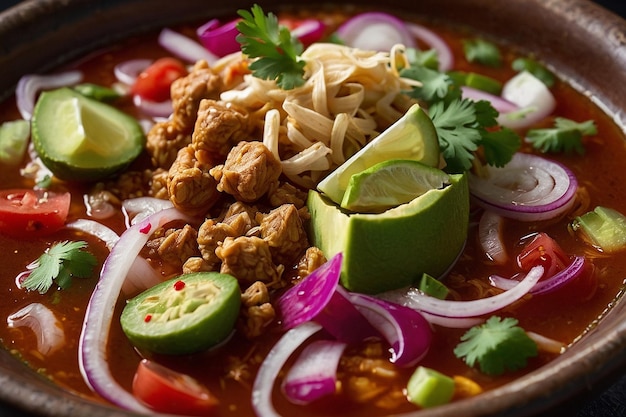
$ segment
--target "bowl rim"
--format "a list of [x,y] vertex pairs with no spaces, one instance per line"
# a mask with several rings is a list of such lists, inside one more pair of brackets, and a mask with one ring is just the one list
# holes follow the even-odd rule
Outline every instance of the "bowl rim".
[[[491,415],[524,416],[543,411],[585,390],[619,370],[626,369],[626,301],[620,296],[598,326],[590,330],[570,351],[543,367],[506,385],[479,396],[429,410],[401,414],[406,417],[452,416],[461,412],[466,416]],[[27,56],[41,46],[44,35],[49,35],[54,39],[69,39],[69,28],[84,30],[100,21],[128,16],[129,9],[140,6],[141,0],[116,0],[97,2],[82,0],[28,0],[0,13],[0,38],[9,43],[0,47],[0,68],[6,68],[11,60],[22,58],[18,69],[10,69],[6,77],[0,77],[0,100],[8,98],[21,72],[46,71],[75,59],[92,50],[127,37],[166,25],[192,20],[192,10],[199,10],[206,0],[190,0],[177,16],[159,12],[149,23],[137,18],[130,29],[121,22],[111,23],[108,37],[101,32],[87,39],[85,45],[64,53],[46,53],[36,59]],[[626,132],[626,97],[619,97],[620,90],[598,90],[606,83],[601,72],[584,78],[582,72],[592,73],[583,61],[577,68],[570,65],[572,55],[583,50],[605,66],[626,68],[626,21],[596,4],[586,0],[508,0],[506,6],[511,14],[531,9],[546,21],[556,18],[563,19],[575,29],[566,35],[581,43],[570,52],[562,53],[565,58],[549,61],[559,75],[593,100]],[[133,414],[71,394],[39,376],[23,375],[24,365],[10,363],[10,359],[0,359],[0,399],[21,409],[43,415],[92,416],[128,416]],[[441,16],[446,14],[441,4],[462,6],[463,0],[426,0],[421,8],[429,7]],[[235,1],[212,9],[214,15],[232,14],[235,8],[252,6],[253,1]],[[478,11],[492,8],[499,17],[508,12],[490,0],[472,1]],[[405,10],[410,1],[389,0],[386,9]],[[509,41],[517,45],[529,32],[523,27],[518,33],[509,35]],[[267,0],[262,7],[278,7],[282,4],[297,4],[297,1]],[[485,19],[484,33],[498,33],[496,22]],[[546,39],[555,39],[559,35],[556,27],[545,32]],[[548,52],[554,48],[543,39],[534,41]],[[615,85],[626,85],[626,70],[619,80],[614,80]],[[363,6],[376,6],[376,1],[362,0]],[[550,381],[547,387],[537,381]],[[61,28],[55,21],[66,22]],[[160,5],[167,0],[157,0]],[[52,13],[56,19],[48,19]]]

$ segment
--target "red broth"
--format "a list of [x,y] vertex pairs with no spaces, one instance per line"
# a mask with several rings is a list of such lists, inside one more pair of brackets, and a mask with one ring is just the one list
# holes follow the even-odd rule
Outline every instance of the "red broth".
[[[5,318],[30,302],[40,302],[52,309],[62,321],[67,340],[65,348],[46,358],[37,352],[35,335],[29,329],[0,326],[0,336],[5,347],[32,368],[68,390],[96,401],[104,401],[87,386],[78,368],[78,340],[87,303],[97,278],[75,279],[71,287],[63,291],[54,289],[43,295],[18,289],[14,278],[54,242],[66,240],[85,240],[101,265],[109,252],[101,242],[87,235],[63,230],[51,236],[29,240],[18,240],[0,235],[0,245],[6,254],[0,279],[4,302],[0,304],[0,316]],[[513,257],[521,250],[520,238],[541,231],[548,233],[570,254],[593,254],[593,250],[565,226],[573,217],[600,205],[626,212],[626,173],[621,166],[626,158],[625,135],[614,122],[587,98],[559,80],[551,90],[559,103],[554,115],[578,121],[593,119],[597,127],[597,134],[585,140],[585,155],[549,155],[571,168],[590,199],[575,213],[571,213],[559,222],[533,223],[506,221],[504,239]],[[626,274],[626,256],[593,256],[595,271],[592,279],[582,280],[552,294],[527,297],[497,314],[516,317],[523,328],[568,344],[573,343],[600,318],[622,288]],[[263,336],[251,342],[238,334],[223,348],[187,356],[145,355],[173,369],[191,375],[207,386],[220,400],[220,416],[254,415],[249,399],[256,369],[282,333],[275,322]],[[360,402],[350,397],[359,375],[344,371],[340,376],[342,388],[338,394],[305,407],[292,405],[279,392],[275,396],[277,409],[284,415],[319,416],[378,416],[417,409],[404,398],[403,388],[412,369],[397,370],[397,377],[391,380],[371,378],[368,393],[380,388],[381,394]],[[464,364],[452,352],[465,330],[434,327],[434,343],[421,364],[447,374],[468,377],[486,390],[493,389],[549,362],[555,355],[542,352],[522,371],[510,372],[498,377],[490,377]],[[507,277],[516,271],[510,266],[495,268],[489,263],[477,242],[478,211],[473,210],[466,249],[444,282],[461,299],[471,299],[489,287],[485,279],[494,272]],[[113,68],[117,63],[134,58],[155,58],[168,55],[156,42],[155,35],[130,40],[88,57],[76,66],[86,74],[86,81],[108,86],[114,81]],[[114,319],[109,341],[108,362],[117,381],[129,391],[140,356],[122,332],[119,321]],[[467,35],[444,28],[435,28],[451,45],[457,59],[457,70],[481,72],[503,81],[514,75],[509,65],[516,56],[513,51],[506,50],[504,64],[501,69],[487,70],[462,58],[461,40]],[[72,192],[72,203],[69,220],[87,218],[83,197],[91,186],[57,182],[53,188]],[[32,181],[21,176],[17,169],[1,166],[2,188],[33,187]],[[125,229],[125,220],[120,210],[114,217],[101,221],[119,233]],[[0,106],[0,119],[11,120],[19,117],[13,102],[9,101]],[[364,345],[348,348],[347,355],[365,359]],[[383,358],[386,347],[381,343],[366,346],[370,351],[378,349],[383,353],[374,354],[375,359]],[[137,169],[148,165],[147,158],[143,158],[132,168]],[[130,113],[135,112],[130,102],[121,106]],[[124,302],[120,300],[116,314],[118,318]],[[192,34],[194,26],[180,29]],[[526,144],[525,151],[532,151]]]

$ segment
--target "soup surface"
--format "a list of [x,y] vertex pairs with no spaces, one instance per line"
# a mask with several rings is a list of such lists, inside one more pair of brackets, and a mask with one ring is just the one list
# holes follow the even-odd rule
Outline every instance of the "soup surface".
[[[135,213],[123,203],[145,196],[172,203],[189,217],[170,222],[151,236],[140,254],[159,281],[174,278],[185,272],[217,270],[235,276],[244,295],[234,334],[218,346],[192,354],[170,355],[135,347],[123,330],[119,318],[129,299],[143,291],[141,282],[121,289],[107,339],[106,361],[114,380],[130,393],[139,362],[144,358],[195,378],[219,400],[218,415],[255,415],[251,399],[258,370],[285,332],[277,299],[333,255],[309,249],[313,244],[310,232],[313,222],[306,206],[307,191],[341,162],[329,162],[327,168],[286,175],[284,163],[299,152],[293,143],[282,143],[289,129],[284,115],[277,135],[280,148],[279,174],[261,194],[247,198],[238,186],[246,181],[238,176],[233,191],[216,179],[225,173],[228,153],[241,142],[263,142],[268,129],[264,124],[272,103],[247,103],[240,93],[253,84],[275,82],[252,80],[250,64],[237,53],[224,58],[212,67],[177,58],[186,65],[172,89],[174,117],[168,96],[163,100],[169,108],[164,117],[154,116],[148,99],[133,100],[139,93],[119,80],[119,66],[140,59],[153,61],[174,55],[152,34],[109,47],[63,70],[78,70],[84,75],[81,82],[120,89],[124,94],[109,104],[147,124],[147,148],[125,171],[111,178],[87,182],[67,181],[54,178],[45,185],[50,192],[71,195],[67,226],[80,219],[94,220],[122,236]],[[528,137],[531,130],[552,128],[557,118],[578,122],[593,121],[596,130],[579,138],[583,151],[543,153],[526,140],[520,140],[519,151],[562,164],[575,176],[578,188],[567,210],[547,219],[526,221],[499,215],[500,226],[492,226],[509,256],[499,264],[485,250],[482,220],[488,210],[471,199],[466,244],[458,259],[440,279],[448,290],[447,300],[466,301],[492,297],[507,291],[490,283],[491,276],[521,279],[526,273],[519,258],[538,234],[548,235],[561,249],[550,253],[545,240],[536,263],[550,269],[559,253],[566,257],[556,271],[566,270],[574,259],[585,259],[585,266],[574,278],[550,293],[530,294],[496,312],[480,315],[478,324],[491,316],[515,318],[525,332],[547,338],[520,368],[493,375],[467,363],[454,352],[470,325],[431,324],[432,341],[425,356],[415,365],[403,367],[391,363],[389,342],[379,336],[346,345],[336,372],[335,392],[306,405],[294,404],[281,392],[281,382],[296,357],[295,353],[275,380],[273,402],[280,415],[372,416],[411,411],[421,408],[407,399],[407,382],[419,364],[456,379],[452,401],[498,387],[547,363],[582,336],[601,317],[622,288],[626,274],[626,257],[594,246],[575,226],[577,218],[599,206],[626,213],[626,173],[619,167],[626,156],[624,133],[594,103],[557,78],[548,90],[557,103],[551,113],[532,124],[514,129],[521,139]],[[45,236],[12,235],[0,229],[0,245],[10,256],[4,258],[0,287],[4,293],[0,313],[8,324],[0,327],[3,345],[31,367],[66,389],[96,401],[107,402],[88,383],[79,366],[81,330],[102,265],[111,252],[103,240],[76,227],[63,227]],[[44,293],[23,286],[30,264],[59,242],[86,242],[85,250],[96,257],[92,275],[85,278],[74,277],[70,286],[60,289],[57,281]],[[273,210],[286,205],[294,210],[299,235],[281,249],[272,249],[271,256],[282,261],[261,265],[264,251],[254,246],[250,263],[229,263],[226,245],[242,237],[260,239],[263,223]],[[466,47],[473,34],[424,24],[449,46],[454,65],[439,74],[479,74],[503,85],[519,73],[512,65],[520,56],[506,45],[498,45],[501,62],[494,66],[468,59]],[[60,348],[47,349],[35,324],[10,323],[20,309],[38,302],[52,312],[64,337]],[[197,144],[190,161],[183,155],[200,134],[202,111],[233,117],[232,123],[245,125],[241,134],[232,124],[222,128],[233,130],[226,140],[203,149]],[[2,190],[31,189],[40,184],[32,150],[16,164],[1,164]],[[327,41],[351,16],[339,10],[331,13],[278,14],[279,21],[295,30],[307,18],[325,23],[318,42]],[[171,184],[194,169],[203,172],[191,181],[208,181],[209,197],[198,206],[194,198],[175,195]],[[415,101],[406,96],[391,103],[391,121],[372,110],[376,134],[392,125]],[[0,119],[10,121],[22,118],[14,102],[9,100],[0,107]],[[487,164],[482,147],[468,170],[475,175]],[[232,215],[246,214],[249,223],[236,233],[235,220],[228,224],[226,212]],[[196,25],[173,28],[178,33],[197,42]],[[417,48],[426,51],[430,46],[412,31]],[[189,94],[204,76],[203,89],[197,96]],[[250,301],[253,296],[267,292],[267,299],[260,302]],[[327,335],[318,332],[311,340],[327,339]],[[355,150],[345,143],[343,150],[349,155]],[[191,103],[186,114],[180,99]],[[150,199],[143,211],[157,207]],[[427,99],[416,100],[428,109]],[[389,48],[381,53],[389,61]],[[262,167],[271,171],[271,162]],[[364,135],[369,142],[375,135]],[[8,227],[5,219],[0,228]]]

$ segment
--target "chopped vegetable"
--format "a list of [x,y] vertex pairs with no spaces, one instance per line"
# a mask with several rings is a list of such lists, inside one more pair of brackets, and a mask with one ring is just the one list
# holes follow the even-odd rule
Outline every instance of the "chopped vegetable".
[[450,87],[454,82],[447,74],[422,66],[412,66],[401,71],[400,76],[420,81],[421,85],[413,88],[408,94],[409,96],[419,100],[423,100],[429,103],[435,102],[443,99],[450,94]]
[[527,363],[527,359],[537,355],[537,345],[518,324],[518,320],[510,317],[502,319],[496,316],[492,316],[483,324],[472,328],[461,337],[462,342],[453,350],[456,356],[463,359],[471,367],[478,363],[482,372],[489,375],[500,375],[508,370],[512,371],[524,368]]
[[546,85],[540,80],[528,71],[522,71],[504,84],[501,95],[503,99],[516,105],[519,109],[512,111],[500,114],[498,120],[501,125],[513,129],[520,129],[529,127],[547,117],[556,108],[556,99]]
[[529,72],[539,79],[548,87],[552,87],[555,82],[555,75],[544,66],[535,60],[530,58],[518,58],[513,61],[512,66],[513,69],[519,72],[525,71]]
[[594,210],[577,217],[572,223],[572,229],[583,233],[593,246],[602,251],[608,253],[617,251],[626,247],[626,216],[619,212],[613,209],[601,206],[597,206]]
[[85,241],[72,242],[64,241],[53,245],[32,264],[33,268],[31,272],[22,284],[23,288],[30,290],[35,290],[42,294],[46,293],[55,281],[60,288],[66,289],[71,285],[72,277],[87,278],[92,274],[93,270],[97,263],[95,256],[90,253],[82,250],[88,246]]
[[26,120],[21,119],[13,121],[5,122],[0,125],[0,164],[17,165],[21,163],[24,157],[30,135],[30,123]]
[[487,76],[473,72],[452,71],[448,74],[457,86],[466,86],[490,93],[490,94],[499,95],[503,86],[501,82],[497,80]]
[[187,74],[187,69],[181,61],[175,58],[169,57],[165,57],[157,60],[147,67],[139,74],[131,88],[131,93],[139,96],[146,100],[157,102],[162,102],[170,99],[170,89],[172,84],[175,80],[184,76]]
[[114,101],[122,96],[119,92],[114,89],[91,83],[83,83],[77,85],[73,87],[74,90],[87,97],[100,101]]
[[502,58],[498,47],[493,43],[480,39],[472,39],[468,40],[463,40],[463,46],[466,59],[470,62],[476,62],[487,66],[498,67],[502,64]]
[[455,389],[455,383],[453,379],[437,371],[423,366],[419,366],[410,377],[407,387],[407,396],[409,401],[424,408],[429,408],[448,403],[452,399]]
[[584,122],[579,123],[565,118],[555,118],[554,128],[535,129],[529,130],[527,134],[527,140],[532,143],[533,147],[545,153],[552,152],[563,152],[568,153],[575,152],[582,155],[585,150],[582,141],[583,136],[596,135],[597,129],[593,120],[589,120]]
[[449,291],[447,287],[442,282],[428,274],[424,273],[418,285],[418,289],[427,295],[440,299],[445,299],[447,296]]
[[258,58],[248,66],[256,77],[268,80],[275,80],[278,86],[287,90],[300,86],[304,83],[304,68],[305,62],[298,57],[304,48],[299,40],[292,36],[288,28],[279,25],[277,17],[272,13],[265,15],[261,7],[255,4],[250,11],[241,10],[237,13],[244,19],[236,25],[240,33],[236,39],[241,45],[242,52],[252,58]]

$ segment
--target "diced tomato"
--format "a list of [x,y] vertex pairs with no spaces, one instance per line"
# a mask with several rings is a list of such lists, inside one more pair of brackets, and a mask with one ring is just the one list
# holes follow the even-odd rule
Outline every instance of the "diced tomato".
[[177,59],[170,57],[165,57],[157,60],[142,72],[140,73],[131,89],[131,93],[138,95],[144,99],[156,102],[162,102],[170,98],[170,91],[171,85],[175,80],[184,76],[188,73],[184,64]]
[[163,413],[199,416],[210,416],[218,413],[219,401],[208,389],[193,378],[185,374],[180,373],[154,362],[145,359],[140,362],[133,380],[132,388],[134,396],[149,407],[158,412]]
[[23,189],[0,190],[0,233],[17,238],[30,238],[48,235],[62,228],[66,221],[70,207],[71,197],[70,192],[58,193],[43,190]]
[[558,272],[564,269],[571,263],[571,259],[555,240],[545,233],[538,233],[524,248],[517,258],[517,263],[523,271],[528,272],[533,266],[542,265],[544,268],[544,278],[550,277],[554,275]]

